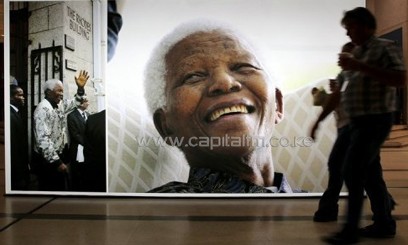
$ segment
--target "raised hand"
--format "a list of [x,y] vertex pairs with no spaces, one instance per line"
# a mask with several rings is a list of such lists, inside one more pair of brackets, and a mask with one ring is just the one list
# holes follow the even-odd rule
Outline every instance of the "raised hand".
[[84,70],[81,70],[78,77],[75,76],[75,81],[78,87],[82,88],[86,85],[87,81],[89,78],[88,72]]

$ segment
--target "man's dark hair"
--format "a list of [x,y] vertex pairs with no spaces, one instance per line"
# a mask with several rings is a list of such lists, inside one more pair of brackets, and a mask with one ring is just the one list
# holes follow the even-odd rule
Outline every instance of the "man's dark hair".
[[357,7],[357,8],[345,12],[341,22],[341,23],[344,27],[346,23],[350,21],[354,21],[358,23],[366,26],[374,30],[377,28],[376,20],[374,16],[367,8],[361,7]]
[[17,95],[17,90],[21,88],[20,87],[16,85],[10,85],[10,98],[14,96],[16,93]]

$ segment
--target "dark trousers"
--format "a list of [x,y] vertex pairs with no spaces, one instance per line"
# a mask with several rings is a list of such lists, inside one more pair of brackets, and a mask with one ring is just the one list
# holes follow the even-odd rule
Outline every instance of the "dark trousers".
[[84,191],[85,189],[84,182],[84,178],[86,177],[84,172],[85,170],[85,163],[83,162],[79,162],[71,160],[70,167],[70,177],[71,189],[69,190],[76,191]]
[[[63,173],[58,171],[58,166],[49,162],[45,159],[39,153],[33,152],[33,158],[32,167],[33,173],[37,175],[38,187],[39,191],[65,191],[69,190],[69,178],[68,173]],[[59,154],[60,159],[64,160],[64,163],[68,163],[66,149],[63,153]]]
[[382,169],[379,159],[380,150],[381,146],[389,134],[392,126],[393,117],[390,112],[385,114],[369,115],[352,118],[350,124],[350,144],[345,157],[344,168],[344,179],[349,193],[346,226],[353,230],[358,228],[362,212],[364,196],[364,189],[366,191],[371,203],[371,208],[374,215],[374,221],[386,224],[394,221],[391,215],[391,204],[385,181],[383,180]]
[[343,172],[344,160],[348,147],[350,143],[350,131],[348,125],[338,129],[338,134],[328,159],[328,173],[329,171],[328,185],[319,202],[319,206],[318,210],[323,214],[331,215],[337,215],[338,211],[338,205],[339,195],[343,185]]
[[38,182],[39,190],[44,191],[67,191],[68,189],[68,175],[69,174],[60,172],[57,170],[57,166],[51,165],[53,164],[47,163],[49,164],[44,164],[42,168],[38,175]]

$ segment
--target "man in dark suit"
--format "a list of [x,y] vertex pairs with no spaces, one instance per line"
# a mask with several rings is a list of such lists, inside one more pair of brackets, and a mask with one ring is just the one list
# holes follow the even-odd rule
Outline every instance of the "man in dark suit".
[[20,114],[21,110],[25,103],[24,92],[22,88],[16,85],[10,85],[10,129],[11,163],[11,190],[26,190],[28,189],[30,177],[28,161],[28,136],[26,127],[25,123]]
[[85,130],[85,138],[84,153],[86,168],[86,185],[87,191],[103,192],[106,191],[106,156],[105,119],[106,117],[105,110],[101,111],[101,112],[91,115],[88,119],[86,123]]
[[72,111],[67,117],[68,130],[70,139],[69,149],[70,161],[70,165],[71,185],[72,191],[83,191],[84,187],[83,185],[84,173],[84,161],[83,152],[84,140],[85,124],[89,114],[86,110],[89,105],[88,100],[85,100],[82,104],[77,107],[77,109]]

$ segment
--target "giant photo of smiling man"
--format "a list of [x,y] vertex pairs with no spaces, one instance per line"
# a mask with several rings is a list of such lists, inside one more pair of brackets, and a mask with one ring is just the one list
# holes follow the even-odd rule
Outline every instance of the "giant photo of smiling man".
[[236,31],[224,24],[206,20],[196,20],[182,24],[165,36],[153,51],[145,72],[145,96],[156,128],[167,144],[177,146],[184,154],[190,167],[189,177],[187,183],[174,181],[150,190],[151,193],[256,193],[293,192],[283,174],[274,172],[271,146],[266,143],[272,136],[274,126],[283,117],[282,94],[264,68],[253,46]]

